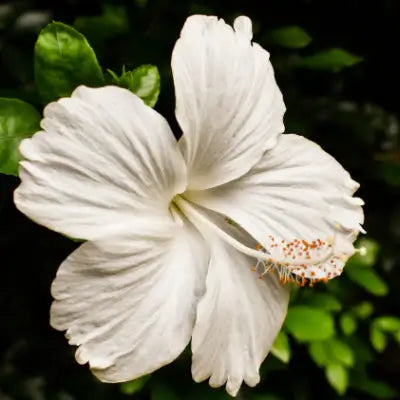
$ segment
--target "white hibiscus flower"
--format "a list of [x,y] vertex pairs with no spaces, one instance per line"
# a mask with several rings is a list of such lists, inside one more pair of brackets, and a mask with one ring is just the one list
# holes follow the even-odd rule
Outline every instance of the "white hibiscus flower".
[[246,17],[236,18],[233,29],[215,17],[195,15],[187,19],[173,52],[172,65],[176,94],[176,116],[183,133],[182,140],[176,141],[165,119],[127,90],[111,86],[94,89],[80,86],[72,95],[46,106],[41,131],[22,142],[21,183],[15,193],[15,203],[20,210],[35,221],[63,234],[87,240],[62,263],[52,287],[51,325],[65,331],[70,344],[78,346],[75,357],[80,364],[88,363],[96,376],[104,382],[122,382],[147,374],[174,360],[191,341],[193,378],[197,381],[208,379],[212,387],[224,386],[231,395],[236,395],[243,381],[252,387],[259,382],[259,367],[269,351],[285,317],[288,300],[288,288],[281,281],[295,280],[300,285],[340,275],[346,259],[354,253],[353,241],[362,228],[362,201],[351,196],[358,187],[341,165],[314,143],[300,136],[282,133],[285,107],[266,51],[252,41],[251,21]]

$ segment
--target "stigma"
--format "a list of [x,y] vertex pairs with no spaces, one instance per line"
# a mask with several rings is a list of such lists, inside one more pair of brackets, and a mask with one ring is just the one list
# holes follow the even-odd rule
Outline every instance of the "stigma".
[[263,255],[268,254],[269,258],[261,257],[259,258],[256,266],[252,267],[262,278],[268,273],[278,273],[282,284],[290,283],[294,283],[300,286],[312,286],[318,282],[325,282],[341,274],[345,263],[349,256],[345,254],[339,255],[335,255],[333,251],[334,241],[334,237],[329,237],[324,239],[318,238],[312,241],[296,238],[290,241],[275,238],[273,235],[269,235],[263,245],[257,243],[256,250],[260,251]]

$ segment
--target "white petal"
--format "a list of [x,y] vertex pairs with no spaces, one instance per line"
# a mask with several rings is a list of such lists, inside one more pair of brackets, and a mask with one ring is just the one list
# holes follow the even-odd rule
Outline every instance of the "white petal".
[[252,24],[251,19],[245,16],[240,16],[235,19],[234,24],[234,29],[237,33],[241,33],[246,36],[247,40],[251,40],[253,35],[252,30]]
[[[294,135],[282,135],[276,147],[266,152],[261,160],[246,176],[215,189],[199,192],[188,193],[187,197],[201,205],[226,215],[237,223],[258,241],[271,254],[272,259],[288,266],[294,274],[313,279],[331,278],[341,273],[344,263],[354,252],[352,243],[357,235],[362,229],[360,225],[363,221],[362,199],[351,197],[358,185],[335,159],[330,156],[314,143],[300,136]],[[304,270],[301,265],[315,265]]]
[[57,329],[66,331],[70,344],[77,345],[76,360],[82,364],[88,362],[96,377],[106,382],[117,382],[129,380],[150,373],[175,359],[189,342],[194,322],[197,302],[204,291],[206,269],[208,264],[208,252],[200,235],[188,225],[182,226],[165,223],[158,226],[145,225],[133,227],[138,234],[106,240],[85,243],[67,258],[61,266],[52,287],[52,293],[55,299],[51,311],[51,325]]
[[183,132],[181,144],[188,168],[188,184],[191,189],[204,189],[225,183],[244,174],[258,161],[264,151],[274,146],[279,133],[284,132],[283,117],[285,109],[281,93],[275,81],[273,69],[269,61],[269,54],[257,44],[251,44],[251,21],[246,17],[239,17],[235,22],[235,31],[223,21],[213,17],[196,15],[188,18],[173,51],[172,62],[176,96],[176,115]]
[[26,160],[21,162],[20,175],[22,183],[15,193],[15,203],[20,210],[34,220],[52,229],[73,237],[88,239],[105,236],[139,214],[164,215],[168,212],[168,204],[172,197],[183,190],[186,184],[186,170],[178,145],[165,119],[148,107],[136,96],[127,90],[110,86],[96,89],[80,87],[73,93],[71,98],[64,98],[45,107],[42,125],[43,131],[36,133],[33,137],[22,142],[20,150]]
[[255,386],[259,381],[259,367],[269,351],[286,315],[289,294],[288,288],[281,285],[276,275],[269,275],[263,279],[259,279],[259,275],[251,270],[253,259],[244,255],[224,242],[209,231],[207,235],[211,248],[211,258],[206,283],[206,293],[198,304],[196,323],[193,331],[192,344],[193,359],[192,364],[192,373],[194,380],[199,382],[210,377],[209,383],[213,388],[226,384],[226,389],[232,396],[236,395],[243,381],[250,386]]

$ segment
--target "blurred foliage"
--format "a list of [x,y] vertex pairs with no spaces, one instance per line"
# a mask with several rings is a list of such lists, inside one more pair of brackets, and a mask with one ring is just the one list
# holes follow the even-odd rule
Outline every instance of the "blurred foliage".
[[120,35],[125,34],[129,32],[129,23],[127,14],[125,8],[111,4],[102,4],[102,11],[101,15],[87,16],[78,16],[74,22],[74,27],[80,32],[94,45],[100,45],[110,38]]
[[60,263],[78,244],[36,225],[17,212],[12,203],[12,192],[16,185],[17,148],[19,141],[36,130],[43,105],[63,95],[68,95],[80,84],[102,85],[106,81],[134,91],[148,104],[157,108],[179,133],[174,117],[174,97],[170,67],[171,50],[186,17],[193,12],[219,15],[230,22],[239,14],[246,14],[253,18],[256,41],[268,48],[287,106],[286,129],[312,138],[337,158],[361,185],[359,194],[365,201],[367,235],[358,240],[357,247],[367,249],[366,255],[356,254],[349,262],[342,277],[326,284],[318,284],[313,288],[293,288],[288,316],[271,352],[261,369],[262,381],[255,389],[243,388],[237,397],[242,400],[323,399],[399,399],[398,376],[400,365],[399,275],[396,270],[400,260],[400,153],[397,91],[390,90],[399,82],[397,67],[386,59],[395,51],[389,38],[395,37],[399,7],[397,0],[363,3],[356,1],[283,0],[274,4],[252,1],[193,1],[172,3],[165,0],[92,1],[62,0],[56,1],[23,0],[3,2],[0,6],[0,158],[0,242],[2,273],[0,284],[0,313],[3,328],[0,332],[0,400],[101,400],[106,399],[197,400],[220,400],[229,398],[222,389],[210,389],[206,383],[194,384],[190,376],[190,350],[185,351],[173,364],[138,380],[118,385],[101,384],[85,368],[76,364],[63,336],[49,327],[50,284]]
[[29,137],[38,130],[41,117],[34,107],[27,103],[18,99],[0,98],[0,139],[1,143],[0,150],[0,173],[14,175],[18,176],[18,163],[20,159],[20,155],[18,150],[18,146],[22,138]]
[[336,72],[340,72],[342,69],[353,66],[358,63],[362,61],[362,58],[354,55],[345,50],[338,48],[334,48],[322,51],[321,51],[311,55],[299,58],[297,62],[297,66],[314,70],[323,70]]
[[273,44],[295,49],[304,47],[310,44],[312,40],[311,36],[303,29],[298,26],[286,26],[288,27],[283,27],[273,30],[268,34],[267,39]]

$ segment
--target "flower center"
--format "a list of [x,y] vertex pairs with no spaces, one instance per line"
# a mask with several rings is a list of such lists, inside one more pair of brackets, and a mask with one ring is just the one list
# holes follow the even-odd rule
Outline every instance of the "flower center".
[[291,241],[279,240],[272,235],[268,235],[263,245],[259,243],[255,248],[250,248],[239,241],[211,221],[199,211],[189,202],[179,195],[174,197],[170,207],[172,214],[177,213],[184,214],[194,225],[210,229],[226,242],[239,251],[257,260],[252,270],[258,273],[261,279],[269,272],[277,272],[283,284],[291,282],[299,286],[312,285],[317,282],[326,281],[341,274],[344,265],[348,258],[347,254],[337,255],[333,254],[334,236],[323,240],[319,238],[309,241],[302,239],[295,238]]
[[295,238],[292,241],[278,240],[272,235],[268,235],[264,248],[261,244],[256,245],[256,249],[264,252],[270,256],[266,261],[258,262],[253,270],[259,272],[261,277],[270,272],[278,272],[282,283],[293,282],[299,286],[312,285],[317,282],[323,281],[324,282],[341,274],[344,265],[348,258],[348,256],[344,254],[340,256],[334,255],[333,250],[334,238],[331,237],[325,240],[317,239],[310,241]]

